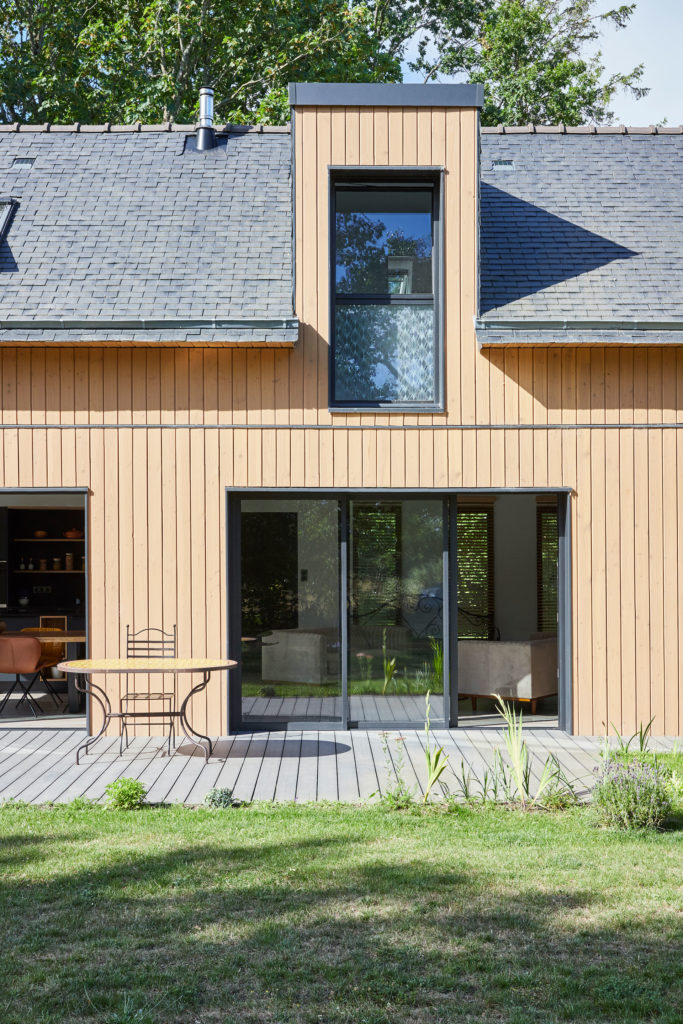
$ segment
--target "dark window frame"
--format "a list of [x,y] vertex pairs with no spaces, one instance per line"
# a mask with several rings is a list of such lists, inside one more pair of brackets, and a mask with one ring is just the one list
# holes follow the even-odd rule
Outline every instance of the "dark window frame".
[[[402,413],[408,412],[444,412],[444,347],[442,303],[444,275],[443,264],[443,167],[376,167],[367,168],[330,167],[328,185],[329,235],[329,331],[328,404],[330,412],[348,412],[372,410]],[[432,294],[397,294],[336,293],[336,188],[406,189],[426,187],[432,188],[432,220],[433,240],[432,263]],[[389,305],[434,305],[434,401],[427,402],[339,400],[335,398],[335,314],[338,301],[342,305],[384,304]]]

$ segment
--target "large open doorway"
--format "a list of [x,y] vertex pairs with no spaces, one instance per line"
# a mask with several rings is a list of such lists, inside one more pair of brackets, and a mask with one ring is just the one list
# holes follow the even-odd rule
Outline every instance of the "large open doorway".
[[570,730],[568,495],[549,492],[447,493],[393,491],[380,493],[236,493],[229,495],[229,651],[242,665],[231,677],[230,727],[399,727],[423,724],[428,693],[434,725],[485,725],[496,720],[495,693],[521,706],[528,720]]
[[[82,656],[87,652],[88,597],[87,493],[83,490],[44,489],[0,490],[0,635],[30,636],[40,640],[43,661]],[[21,723],[68,722],[73,726],[77,715],[85,722],[85,707],[72,682],[53,666],[45,669],[33,679],[34,673],[22,674],[21,681],[30,687],[30,698],[26,698],[14,675],[0,670],[0,724]]]

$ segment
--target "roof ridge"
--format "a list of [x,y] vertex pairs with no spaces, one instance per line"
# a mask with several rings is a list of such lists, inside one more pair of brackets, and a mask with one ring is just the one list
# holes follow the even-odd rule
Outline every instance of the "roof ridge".
[[[119,124],[105,123],[100,125],[76,123],[68,125],[46,123],[42,124],[23,124],[17,122],[10,124],[0,124],[0,133],[20,132],[29,134],[40,133],[117,133],[135,134],[140,133],[163,133],[174,132],[193,133],[198,129],[196,124],[180,124],[173,122],[158,124],[144,124],[137,122],[130,124]],[[253,134],[290,133],[290,124],[280,126],[262,125],[238,125],[227,123],[222,126],[215,126],[216,134]]]
[[539,125],[531,124],[523,126],[508,126],[502,125],[481,127],[481,134],[583,134],[606,135],[625,134],[642,135],[672,135],[683,134],[683,125],[673,126],[659,126],[655,125],[643,126],[609,125],[590,125],[568,126],[561,123],[556,125]]

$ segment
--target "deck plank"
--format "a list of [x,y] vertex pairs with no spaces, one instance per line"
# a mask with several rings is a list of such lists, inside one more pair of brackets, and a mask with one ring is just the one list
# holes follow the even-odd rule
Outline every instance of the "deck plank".
[[367,731],[362,730],[353,730],[348,733],[353,749],[357,782],[360,800],[367,800],[380,789],[375,763],[370,748]]
[[275,790],[274,799],[279,802],[290,802],[296,800],[297,781],[300,763],[301,741],[301,733],[291,733],[286,735],[280,767]]
[[318,732],[305,731],[301,735],[301,747],[299,768],[295,800],[298,802],[316,801],[317,796]]
[[354,749],[351,743],[349,732],[334,731],[333,735],[336,746],[336,769],[338,784],[338,797],[341,802],[357,802],[360,797],[354,753]]
[[274,800],[286,736],[285,731],[270,732],[254,789],[253,800],[273,801]]

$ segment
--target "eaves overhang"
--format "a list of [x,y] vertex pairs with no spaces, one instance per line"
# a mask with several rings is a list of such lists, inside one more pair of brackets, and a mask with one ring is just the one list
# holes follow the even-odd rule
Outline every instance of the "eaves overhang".
[[116,342],[126,344],[184,344],[241,345],[255,347],[293,347],[299,338],[299,319],[294,317],[260,318],[229,317],[191,318],[163,318],[14,318],[0,319],[0,342],[24,342],[83,343]]
[[575,345],[642,345],[683,344],[683,320],[652,320],[628,319],[612,320],[584,319],[526,320],[484,319],[475,318],[474,322],[477,341],[480,348],[509,346],[550,345],[570,346]]

